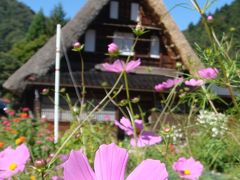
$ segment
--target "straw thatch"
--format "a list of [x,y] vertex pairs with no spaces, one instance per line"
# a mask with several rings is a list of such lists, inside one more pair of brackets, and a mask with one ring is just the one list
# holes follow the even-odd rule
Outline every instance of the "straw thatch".
[[[55,62],[56,41],[56,37],[54,35],[36,54],[31,57],[29,61],[16,71],[3,85],[4,88],[9,90],[16,94],[21,94],[24,90],[30,77],[33,78],[33,77],[37,78],[42,76],[46,74]],[[162,0],[144,0],[159,18],[159,24],[163,25],[168,32],[170,36],[173,43],[175,43],[176,47],[177,48],[185,66],[189,69],[191,73],[195,73],[191,70],[202,66],[199,60],[193,51],[185,38],[175,23],[167,12]],[[75,17],[63,27],[62,32],[62,38],[66,47],[72,47],[73,40],[77,40],[82,35],[83,35],[88,26],[95,18],[99,13],[102,8],[110,1],[108,0],[88,0]]]
[[181,32],[176,24],[168,12],[163,3],[162,0],[147,0],[154,13],[158,15],[159,19],[159,24],[163,25],[170,36],[173,43],[174,43],[178,50],[182,60],[184,64],[190,72],[192,74],[197,76],[196,71],[197,73],[197,70],[203,67],[203,65],[196,55],[188,42],[182,32]]

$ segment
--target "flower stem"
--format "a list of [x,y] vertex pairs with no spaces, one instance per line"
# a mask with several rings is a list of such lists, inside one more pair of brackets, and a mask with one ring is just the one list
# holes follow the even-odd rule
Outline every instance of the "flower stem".
[[160,121],[162,118],[167,109],[168,107],[169,109],[169,105],[171,101],[174,96],[176,87],[176,84],[171,90],[166,100],[166,103],[163,110],[162,111],[153,127],[153,129],[151,130],[155,131],[157,127],[160,122]]
[[210,97],[208,92],[207,91],[205,86],[203,86],[205,85],[201,86],[203,90],[203,91],[206,95],[207,99],[211,106],[214,112],[217,114],[218,112],[215,107]]
[[85,98],[86,91],[84,75],[84,63],[81,52],[80,51],[81,66],[81,82],[82,90],[81,95],[82,95],[81,99],[80,110],[79,117],[80,117],[79,119],[80,121],[83,109]]
[[99,109],[100,106],[105,102],[108,97],[116,88],[122,77],[123,73],[123,71],[119,76],[115,83],[109,92],[98,104],[92,111],[88,113],[87,117],[82,121],[79,124],[71,133],[64,141],[60,147],[54,155],[48,164],[48,168],[50,168],[53,163],[54,163],[57,158],[58,155],[65,146],[67,143],[75,134],[82,126],[82,125],[85,121],[89,120],[89,119],[96,110]]

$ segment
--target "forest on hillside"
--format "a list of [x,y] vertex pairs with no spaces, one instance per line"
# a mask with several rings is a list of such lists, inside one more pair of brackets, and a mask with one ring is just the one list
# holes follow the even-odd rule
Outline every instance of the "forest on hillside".
[[[56,28],[56,24],[60,23],[61,25],[65,25],[68,20],[65,17],[65,13],[61,4],[59,4],[53,8],[49,17],[45,16],[42,10],[36,13],[33,12],[29,7],[22,3],[15,0],[0,0],[0,20],[0,68],[1,66],[0,82],[1,86],[5,80],[24,63],[41,47],[45,44],[50,37],[55,34]],[[0,87],[1,92],[2,87]]]

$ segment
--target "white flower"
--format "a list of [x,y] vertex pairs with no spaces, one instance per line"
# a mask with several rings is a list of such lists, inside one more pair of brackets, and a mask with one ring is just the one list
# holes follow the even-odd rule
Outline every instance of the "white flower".
[[212,137],[217,137],[219,135],[223,135],[226,131],[228,128],[227,129],[228,116],[224,115],[226,114],[211,112],[203,110],[201,111],[200,111],[198,116],[197,117],[197,122],[202,126],[205,128],[210,130]]

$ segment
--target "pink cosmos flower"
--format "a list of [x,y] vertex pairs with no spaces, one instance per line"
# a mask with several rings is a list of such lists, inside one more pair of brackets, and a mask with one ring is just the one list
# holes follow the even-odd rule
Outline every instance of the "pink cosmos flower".
[[120,129],[124,130],[125,133],[129,136],[131,136],[130,144],[133,146],[135,146],[142,147],[156,144],[161,142],[161,137],[156,135],[152,132],[148,131],[144,131],[143,127],[143,123],[142,120],[135,120],[135,126],[137,130],[137,143],[136,141],[133,135],[134,135],[134,130],[131,124],[130,120],[124,117],[122,117],[120,121],[115,121],[115,125],[117,125]]
[[[128,159],[128,154],[126,149],[121,148],[114,144],[110,144],[108,145],[104,144],[99,147],[96,153],[94,164],[95,173],[90,166],[86,156],[84,155],[82,150],[76,151],[71,151],[69,158],[66,162],[62,164],[64,171],[64,180],[124,180],[125,172],[126,167]],[[168,176],[165,165],[158,160],[147,159],[142,162],[125,180],[146,180],[144,179],[151,180],[166,180]]]
[[164,86],[161,82],[160,84],[155,85],[154,89],[158,92],[165,90]]
[[218,71],[216,68],[212,68],[211,67],[203,69],[202,69],[198,71],[198,73],[201,78],[210,79],[215,79],[217,76],[219,72]]
[[173,167],[172,165],[173,170],[177,172],[181,178],[187,179],[194,180],[198,179],[201,175],[203,171],[203,166],[199,161],[195,161],[191,156],[189,159],[182,157],[175,162],[174,161]]
[[155,89],[157,92],[167,89],[171,88],[177,84],[180,84],[183,80],[183,78],[176,78],[174,79],[168,79],[168,80],[156,85],[155,84]]
[[108,45],[108,53],[111,54],[118,53],[119,51],[119,49],[117,45],[118,44],[112,43]]
[[189,81],[185,81],[185,85],[190,86],[201,86],[205,83],[204,82],[203,80],[191,79]]
[[21,144],[23,145],[18,146],[15,150],[10,147],[6,148],[4,151],[0,152],[0,179],[9,178],[14,175],[20,172],[23,172],[25,165],[29,159],[30,156],[29,151],[26,145],[25,144]]
[[129,72],[133,70],[139,66],[140,66],[141,62],[141,60],[139,59],[135,61],[136,60],[133,60],[127,63],[127,65],[124,61],[117,59],[119,60],[117,60],[112,64],[106,63],[102,64],[102,66],[105,70],[110,72],[121,73],[123,71]]

